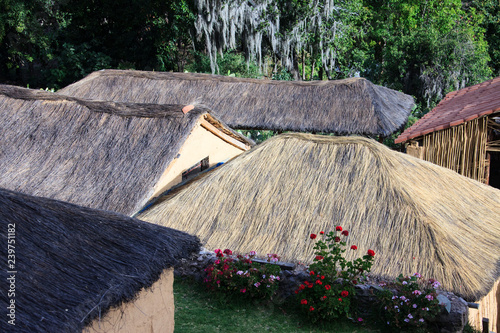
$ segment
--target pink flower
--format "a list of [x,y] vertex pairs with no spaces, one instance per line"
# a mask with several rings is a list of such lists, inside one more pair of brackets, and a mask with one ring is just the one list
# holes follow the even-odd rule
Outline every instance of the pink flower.
[[253,285],[258,288],[260,285],[260,283],[258,282]]
[[256,252],[254,251],[250,251],[249,254],[251,256],[255,256],[256,254]]
[[358,322],[362,322],[363,320],[360,316],[357,320]]
[[227,255],[232,255],[232,251],[230,249],[226,249],[222,252]]
[[223,257],[223,253],[222,250],[218,249],[217,249],[214,251],[217,257]]
[[246,293],[246,288],[242,288],[244,289],[240,289],[241,294],[242,293]]

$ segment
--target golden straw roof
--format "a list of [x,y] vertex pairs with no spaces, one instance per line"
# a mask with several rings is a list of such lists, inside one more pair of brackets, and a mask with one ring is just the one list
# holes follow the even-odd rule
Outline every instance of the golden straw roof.
[[354,78],[332,81],[307,81],[295,82],[240,78],[205,74],[187,73],[149,72],[126,70],[102,70],[91,74],[85,78],[59,91],[63,94],[87,99],[132,102],[187,104],[197,104],[207,106],[224,122],[233,129],[264,129],[282,131],[311,132],[325,132],[343,134],[383,135],[387,136],[401,128],[405,123],[414,104],[412,97],[385,87],[376,85],[363,78]]
[[183,105],[140,104],[88,101],[47,92],[4,85],[0,85],[0,122],[2,130],[0,138],[0,187],[33,195],[56,199],[88,207],[115,211],[129,215],[140,209],[152,195],[154,186],[166,168],[176,156],[198,120],[203,117],[245,144],[251,144],[246,138],[223,126],[208,113],[209,109],[197,107],[186,114],[182,112]]
[[309,233],[327,232],[340,225],[351,232],[347,243],[358,245],[359,251],[347,250],[348,258],[364,255],[370,247],[376,252],[373,274],[393,279],[400,274],[422,273],[425,277],[438,279],[445,288],[474,301],[487,293],[499,276],[500,242],[500,191],[428,162],[391,150],[375,141],[359,137],[329,137],[300,134],[285,134],[271,139],[185,186],[175,189],[137,217],[141,219],[198,235],[208,249],[227,248],[241,252],[254,250],[261,254],[276,253],[285,260],[311,262],[314,242],[309,239]]

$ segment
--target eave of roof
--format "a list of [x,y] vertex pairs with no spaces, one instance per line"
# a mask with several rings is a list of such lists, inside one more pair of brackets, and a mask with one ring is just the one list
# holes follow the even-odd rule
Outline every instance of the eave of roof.
[[395,141],[395,143],[401,143],[437,131],[460,125],[477,118],[500,112],[500,77],[498,77],[457,91],[451,92],[430,112],[423,117],[412,126],[403,132]]

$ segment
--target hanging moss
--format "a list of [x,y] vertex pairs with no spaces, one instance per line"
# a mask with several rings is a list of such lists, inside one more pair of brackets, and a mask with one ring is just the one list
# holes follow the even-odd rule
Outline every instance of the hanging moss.
[[222,56],[224,49],[237,49],[237,41],[241,43],[248,60],[253,59],[262,67],[263,52],[262,47],[264,41],[268,42],[270,49],[287,70],[294,70],[295,53],[304,49],[314,55],[320,55],[323,68],[329,73],[335,70],[338,53],[339,44],[350,32],[352,28],[343,18],[357,15],[353,10],[354,6],[341,7],[332,0],[310,0],[305,9],[308,13],[292,23],[286,32],[282,31],[280,24],[282,14],[275,1],[269,0],[196,0],[198,11],[198,18],[196,22],[196,28],[199,39],[205,37],[206,48],[209,54],[212,73],[220,73],[217,64],[217,53]]

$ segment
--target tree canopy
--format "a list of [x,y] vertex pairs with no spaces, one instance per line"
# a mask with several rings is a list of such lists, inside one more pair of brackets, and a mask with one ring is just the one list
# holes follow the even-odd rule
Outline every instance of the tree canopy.
[[415,96],[419,106],[415,116],[420,116],[434,106],[447,92],[480,82],[500,73],[499,2],[492,0],[337,0],[171,0],[123,1],[95,0],[91,2],[78,2],[66,0],[0,0],[0,82],[39,87],[59,88],[77,80],[95,70],[106,68],[131,68],[144,70],[209,72],[230,75],[302,80],[338,79],[362,75],[374,82]]

